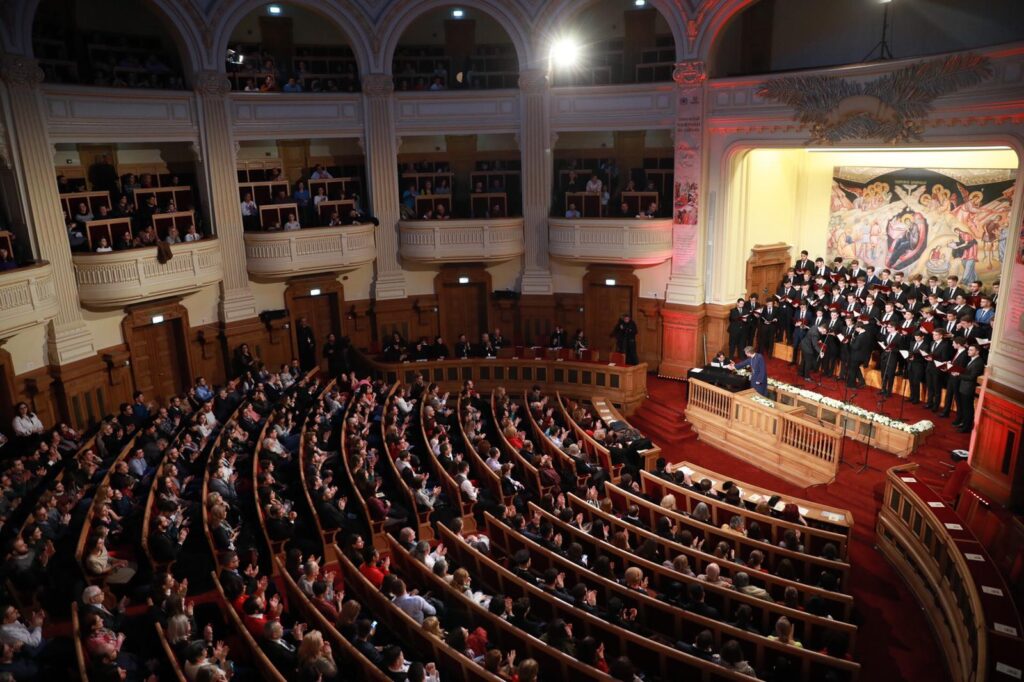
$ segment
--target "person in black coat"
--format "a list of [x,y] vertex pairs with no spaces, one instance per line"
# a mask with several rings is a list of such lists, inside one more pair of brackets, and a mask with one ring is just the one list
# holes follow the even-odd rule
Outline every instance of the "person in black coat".
[[316,344],[314,330],[309,324],[307,318],[300,318],[296,327],[296,338],[299,358],[301,367],[303,372],[307,372],[317,366]]
[[966,433],[971,431],[974,424],[975,402],[975,394],[978,382],[984,371],[985,363],[981,356],[979,347],[974,343],[967,347],[967,362],[959,378],[958,392],[956,398],[958,417],[952,424],[961,432]]
[[748,319],[744,299],[740,298],[736,302],[736,307],[729,311],[728,333],[729,339],[729,357],[733,359],[741,358],[743,349],[746,344],[747,324]]
[[767,357],[771,357],[779,327],[781,319],[781,313],[774,300],[769,299],[760,311],[758,322],[758,348],[761,353]]
[[349,371],[348,354],[349,347],[347,337],[340,342],[334,333],[329,333],[323,348],[323,355],[327,363],[330,376],[337,379],[341,374]]
[[901,338],[893,323],[888,323],[884,334],[880,341],[882,345],[879,361],[879,368],[882,374],[882,387],[878,394],[884,397],[891,397],[895,378],[899,365]]
[[946,373],[946,394],[939,417],[949,417],[954,402],[959,394],[960,382],[960,375],[966,366],[968,359],[965,340],[958,336],[953,339],[953,355],[950,361],[951,366]]
[[613,331],[613,336],[615,337],[617,350],[626,355],[626,363],[629,365],[634,365],[639,363],[636,344],[636,338],[638,334],[638,327],[628,312],[621,317]]
[[800,343],[800,349],[802,361],[799,375],[807,381],[811,381],[811,373],[817,369],[821,355],[821,344],[826,331],[825,325],[817,327],[812,327],[802,339]]
[[929,353],[930,359],[926,358],[927,362],[925,369],[925,378],[927,405],[928,409],[935,411],[939,410],[944,384],[944,379],[942,373],[935,364],[935,361],[946,362],[953,358],[953,350],[951,342],[945,338],[942,329],[937,329],[932,332],[932,341]]
[[914,404],[919,404],[922,384],[925,380],[926,364],[922,352],[927,353],[930,349],[931,344],[926,338],[925,330],[918,328],[913,335],[913,340],[907,350],[910,354],[907,359],[908,376],[910,384],[909,403]]
[[567,347],[567,336],[563,327],[557,324],[554,331],[550,334],[549,347],[557,349],[560,348]]
[[850,355],[849,370],[847,376],[847,387],[858,388],[864,385],[863,368],[869,361],[872,350],[871,346],[872,336],[863,325],[858,324],[854,329],[854,334],[850,341]]

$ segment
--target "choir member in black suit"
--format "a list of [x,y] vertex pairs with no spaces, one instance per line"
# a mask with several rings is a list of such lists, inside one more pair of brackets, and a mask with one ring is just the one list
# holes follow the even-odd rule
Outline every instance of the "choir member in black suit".
[[850,353],[849,368],[847,374],[847,387],[858,388],[864,385],[863,368],[869,361],[872,349],[872,336],[863,325],[857,325],[854,330],[854,334],[850,342]]
[[813,327],[804,334],[800,342],[799,348],[801,355],[800,375],[806,381],[811,381],[811,373],[817,369],[823,352],[823,341],[826,331],[825,325],[817,327]]
[[958,393],[956,397],[958,419],[952,423],[960,432],[967,433],[972,430],[974,423],[974,408],[975,394],[978,382],[984,370],[985,363],[980,354],[980,350],[977,344],[969,344],[967,348],[967,361],[959,379]]
[[772,354],[773,349],[781,319],[781,315],[773,300],[770,298],[760,312],[758,325],[759,329],[758,338],[760,352],[769,358]]
[[952,359],[954,353],[951,341],[945,337],[944,331],[940,328],[933,330],[931,335],[932,341],[925,369],[925,378],[927,397],[927,408],[936,413],[940,409],[942,390],[944,386],[944,375],[934,361],[946,362]]
[[879,361],[879,368],[882,374],[882,387],[878,394],[885,397],[891,397],[894,382],[899,366],[901,338],[894,324],[888,323],[885,327],[884,336],[879,340],[882,345]]
[[627,364],[634,365],[639,363],[637,352],[636,339],[638,332],[638,328],[635,321],[631,317],[628,312],[621,317],[613,331],[613,335],[615,339],[618,351],[625,354]]
[[908,375],[910,386],[909,402],[916,405],[920,402],[921,386],[925,380],[926,364],[922,352],[927,353],[930,349],[930,344],[926,338],[926,333],[924,329],[918,328],[914,333],[912,342],[908,348],[910,354],[907,359]]
[[748,324],[748,315],[743,297],[736,300],[736,305],[729,313],[728,331],[729,341],[729,358],[734,359],[739,358],[746,343]]
[[943,404],[943,408],[939,415],[944,418],[950,416],[950,412],[959,392],[960,382],[960,375],[966,366],[968,358],[965,339],[958,336],[953,339],[954,351],[950,367],[946,372],[946,394]]

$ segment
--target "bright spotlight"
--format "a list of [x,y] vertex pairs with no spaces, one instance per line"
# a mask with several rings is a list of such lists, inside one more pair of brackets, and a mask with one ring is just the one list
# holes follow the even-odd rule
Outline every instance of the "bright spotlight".
[[451,16],[456,19],[460,19],[464,17],[464,10],[458,8],[451,10]]
[[634,0],[634,5],[639,8],[644,7],[646,4],[646,0]]
[[581,50],[579,45],[576,40],[570,37],[564,37],[557,40],[552,44],[550,54],[550,59],[553,66],[564,68],[568,68],[576,65],[579,60]]
[[276,16],[282,14],[282,8],[278,5],[272,4],[267,6],[267,10],[268,14]]

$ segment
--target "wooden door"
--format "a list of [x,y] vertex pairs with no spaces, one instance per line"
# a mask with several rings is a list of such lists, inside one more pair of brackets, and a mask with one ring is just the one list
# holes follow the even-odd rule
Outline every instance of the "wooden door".
[[295,336],[299,320],[304,317],[313,329],[317,348],[318,360],[322,366],[326,367],[322,360],[322,349],[328,335],[333,332],[340,337],[342,333],[342,325],[338,313],[339,307],[337,299],[338,294],[334,292],[328,292],[317,296],[299,296],[294,298],[291,303],[292,309],[291,313],[294,356],[297,357],[297,340]]
[[487,285],[482,282],[472,282],[467,284],[446,283],[441,290],[439,300],[442,324],[441,332],[449,347],[454,347],[459,335],[464,333],[470,342],[478,342],[481,333],[488,330],[488,318]]
[[[598,350],[604,359],[610,351],[615,351],[615,341],[611,334],[619,318],[626,313],[635,316],[633,308],[633,288],[631,284],[621,283],[611,286],[596,281],[589,284],[585,292],[585,333],[591,349]],[[566,329],[570,343],[576,329]]]
[[753,247],[747,263],[746,284],[747,288],[745,294],[757,293],[763,303],[766,294],[770,295],[775,293],[776,289],[781,282],[790,264],[789,246],[783,243],[768,245],[757,245]]
[[132,338],[131,352],[136,388],[144,393],[147,400],[155,400],[163,405],[174,395],[184,392],[191,383],[185,353],[185,345],[186,341],[181,319],[173,319],[159,324],[149,324],[135,328]]

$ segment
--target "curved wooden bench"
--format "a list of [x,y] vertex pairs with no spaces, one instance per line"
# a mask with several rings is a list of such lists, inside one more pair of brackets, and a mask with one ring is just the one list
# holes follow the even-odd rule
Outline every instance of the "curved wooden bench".
[[[539,424],[533,415],[529,404],[527,391],[523,392],[523,405],[535,445],[539,451],[550,456],[553,464],[562,471],[563,475],[570,475],[575,477],[578,489],[585,488],[589,479],[589,474],[577,476],[575,462],[563,450],[553,443],[549,437],[544,434]],[[549,406],[554,407],[549,401]]]
[[490,640],[504,650],[515,650],[520,659],[529,657],[537,661],[545,677],[568,679],[573,675],[582,675],[589,679],[611,681],[612,677],[585,664],[521,630],[502,618],[494,614],[464,594],[453,589],[444,579],[437,576],[422,563],[412,558],[396,540],[389,536],[389,548],[393,567],[397,567],[406,578],[410,588],[416,586],[423,592],[431,590],[438,595],[444,595],[446,605],[450,612],[455,609],[474,625],[484,625]]
[[[388,470],[396,488],[404,498],[410,513],[415,514],[417,522],[417,537],[424,540],[432,539],[434,535],[430,519],[432,513],[431,510],[420,510],[416,502],[414,491],[410,488],[401,474],[387,446],[386,435],[387,428],[386,421],[382,416],[380,424],[380,435],[383,451],[382,456],[387,462]],[[394,400],[394,396],[401,385],[396,383],[391,389],[384,402],[383,416],[387,414],[389,406]],[[427,451],[426,445],[424,442],[424,456],[432,460],[432,454]]]
[[580,448],[588,453],[594,461],[598,463],[608,472],[609,478],[612,482],[618,482],[624,465],[620,463],[614,463],[610,452],[606,446],[599,442],[575,421],[566,405],[561,393],[556,392],[556,403],[563,420],[571,429]]
[[498,473],[491,469],[482,458],[466,432],[463,417],[463,398],[461,391],[456,402],[456,409],[458,434],[466,460],[470,463],[471,469],[479,482],[491,489],[495,500],[500,500],[503,504],[508,505],[512,504],[512,496],[507,496],[503,494],[500,477]]
[[464,681],[502,682],[502,678],[488,672],[476,662],[450,647],[444,641],[429,634],[410,616],[393,604],[390,599],[378,590],[357,570],[340,549],[336,548],[343,577],[347,591],[377,616],[402,643],[422,652],[430,652],[438,669],[445,671],[445,678]]
[[530,509],[544,518],[563,534],[563,548],[570,542],[576,542],[582,545],[587,555],[593,557],[603,554],[615,557],[617,566],[626,567],[634,565],[643,569],[651,584],[659,592],[665,592],[668,584],[674,582],[684,585],[699,584],[704,590],[706,603],[718,609],[724,618],[730,618],[739,604],[746,604],[753,610],[752,622],[759,623],[761,632],[770,633],[778,617],[785,616],[793,623],[798,640],[809,642],[821,642],[821,633],[828,631],[840,633],[847,638],[849,651],[854,649],[857,629],[853,624],[807,613],[801,610],[790,608],[779,602],[772,602],[736,591],[730,587],[705,582],[660,564],[645,559],[632,552],[621,549],[580,529],[565,522],[531,502]]
[[[349,460],[347,436],[347,422],[353,412],[353,408],[359,401],[360,394],[357,390],[347,406],[342,426],[342,432],[340,438],[339,452],[342,463],[342,467],[347,479],[349,488],[358,503],[369,528],[372,545],[379,551],[384,551],[386,544],[383,537],[384,533],[384,520],[374,520],[371,515],[362,493],[355,484]],[[382,454],[387,457],[387,452]]]
[[518,473],[522,478],[524,483],[536,497],[540,498],[550,493],[553,487],[543,485],[540,478],[539,472],[534,465],[523,456],[521,452],[510,444],[502,431],[500,422],[497,418],[497,414],[494,391],[492,392],[490,401],[491,415],[494,420],[498,441],[497,445],[505,454],[510,456],[512,461],[516,464]]
[[786,530],[794,530],[800,533],[801,540],[809,553],[820,553],[827,543],[834,544],[841,558],[847,558],[848,535],[823,530],[809,526],[791,522],[749,510],[745,507],[732,505],[722,499],[712,498],[660,478],[646,471],[640,471],[642,492],[652,498],[661,499],[670,493],[675,497],[677,510],[692,513],[697,504],[704,503],[708,506],[713,524],[721,527],[728,524],[735,515],[743,518],[748,527],[751,521],[757,521],[765,539],[776,545],[781,541]]
[[853,606],[853,598],[849,595],[829,591],[797,581],[785,579],[769,573],[758,572],[750,573],[747,567],[737,562],[718,559],[711,554],[663,538],[648,529],[633,525],[613,515],[600,510],[573,494],[566,495],[567,503],[575,513],[583,514],[584,520],[589,521],[599,518],[606,524],[611,524],[613,528],[637,535],[645,540],[650,539],[660,546],[664,555],[670,559],[682,553],[688,557],[691,569],[698,574],[704,571],[708,563],[716,563],[720,566],[722,575],[728,577],[740,571],[748,572],[751,576],[752,584],[757,584],[768,590],[774,599],[781,600],[786,587],[793,586],[806,596],[817,596],[830,605],[830,611],[833,616],[849,622]]
[[603,578],[590,570],[546,549],[537,543],[515,532],[489,514],[485,514],[486,527],[493,546],[497,545],[509,557],[522,548],[529,551],[533,565],[539,571],[552,566],[567,575],[567,584],[582,582],[603,596],[603,604],[615,596],[638,610],[637,621],[665,637],[690,642],[704,629],[712,633],[717,649],[729,639],[736,639],[745,653],[745,657],[756,669],[767,670],[770,662],[781,656],[800,660],[801,680],[818,680],[829,669],[843,674],[841,679],[856,680],[860,665],[811,650],[793,647],[720,621],[690,612],[646,594],[635,591],[616,581]]
[[631,505],[636,505],[640,511],[640,516],[652,529],[659,517],[664,516],[686,528],[705,540],[704,548],[709,552],[717,542],[724,541],[739,555],[743,553],[743,560],[755,549],[761,551],[765,556],[764,566],[771,568],[785,557],[792,562],[795,570],[808,583],[817,581],[821,571],[832,571],[838,578],[841,589],[848,589],[850,565],[841,561],[832,561],[765,542],[750,539],[743,536],[700,521],[676,511],[669,510],[609,483],[604,490],[614,507],[623,512]]
[[[363,656],[348,639],[343,636],[337,629],[315,606],[310,603],[293,578],[284,567],[280,556],[274,559],[278,567],[278,574],[285,587],[284,592],[289,604],[289,610],[297,609],[302,612],[311,629],[319,629],[331,643],[333,652],[340,652],[346,662],[355,666],[350,670],[363,682],[389,682],[390,678]],[[324,547],[325,551],[336,552],[336,547]]]
[[[462,519],[466,532],[472,532],[477,526],[473,510],[475,505],[473,501],[464,499],[459,485],[451,475],[431,453],[430,460],[443,490],[446,494],[450,503],[454,505]],[[419,426],[423,443],[429,444],[423,416],[427,401],[421,401],[419,415]]]
[[[313,502],[312,495],[306,473],[307,451],[307,431],[309,424],[310,418],[315,412],[315,408],[305,417],[301,430],[298,457],[299,479],[307,507],[315,525],[318,535],[322,540],[325,546],[325,553],[323,557],[325,564],[333,563],[335,559],[332,553],[335,540],[339,529],[324,529],[317,509]],[[318,401],[335,386],[335,380],[331,380],[324,388]]]
[[76,601],[71,603],[71,620],[72,636],[75,654],[76,665],[80,682],[89,682],[88,670],[82,638],[81,622],[79,616],[78,603]]
[[[211,574],[217,595],[224,611],[226,611],[229,623],[233,624],[243,642],[257,672],[263,680],[271,682],[287,682],[286,678],[271,662],[246,627],[242,619],[233,606],[227,599],[217,573],[215,570]],[[289,670],[289,675],[293,674]]]
[[719,666],[612,624],[604,619],[576,608],[548,594],[538,587],[527,583],[492,558],[478,552],[442,525],[439,530],[450,556],[454,556],[463,567],[494,591],[513,597],[527,596],[531,598],[532,608],[546,617],[559,617],[574,625],[574,637],[593,636],[606,645],[606,660],[627,655],[634,665],[662,679],[711,680],[723,680],[750,681],[750,677],[726,670]]

